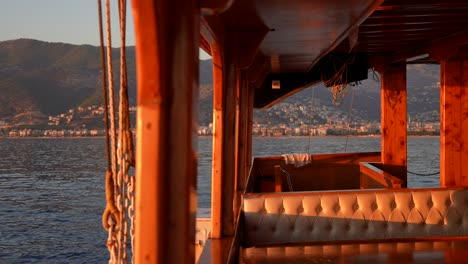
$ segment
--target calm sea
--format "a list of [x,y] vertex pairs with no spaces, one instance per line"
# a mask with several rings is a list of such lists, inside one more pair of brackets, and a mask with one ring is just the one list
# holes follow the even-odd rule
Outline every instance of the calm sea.
[[[0,263],[107,263],[108,253],[105,244],[107,235],[101,226],[101,215],[104,205],[105,141],[101,138],[72,139],[0,139],[0,149],[2,154],[0,160]],[[365,151],[380,151],[380,141],[379,137],[325,137],[321,138],[261,138],[253,139],[253,152],[255,156],[279,155],[287,153],[303,153],[310,149],[310,153],[329,153]],[[411,137],[408,141],[408,170],[422,173],[432,173],[439,171],[439,137]],[[198,203],[200,208],[210,208],[211,165],[211,138],[199,138]],[[409,187],[421,187],[438,186],[438,175],[429,177],[409,175]]]

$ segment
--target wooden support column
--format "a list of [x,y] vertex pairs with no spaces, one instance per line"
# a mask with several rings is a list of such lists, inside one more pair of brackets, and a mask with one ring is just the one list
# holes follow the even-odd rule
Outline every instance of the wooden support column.
[[234,191],[236,189],[236,161],[238,157],[236,155],[236,137],[237,133],[236,122],[236,105],[238,85],[241,85],[240,80],[240,69],[247,67],[251,64],[261,41],[268,31],[267,27],[256,31],[225,31],[220,29],[221,32],[218,37],[210,43],[213,62],[214,98],[213,126],[214,124],[213,139],[213,156],[212,160],[213,164],[212,177],[212,223],[211,238],[220,238],[233,235],[234,231],[234,218],[235,202]]
[[403,187],[407,187],[407,136],[406,107],[407,103],[406,96],[406,63],[386,65],[379,70],[381,74],[381,144],[382,153],[381,156],[384,170],[404,181]]
[[468,168],[466,167],[468,163],[468,57],[456,56],[441,62],[441,78],[440,82],[441,86],[440,105],[441,120],[440,143],[440,153],[441,167],[440,182],[442,187],[457,186],[468,186]]
[[247,129],[246,144],[247,148],[246,151],[246,156],[245,160],[246,164],[245,169],[245,182],[247,183],[248,178],[252,164],[252,137],[253,123],[254,97],[255,87],[254,87],[249,83],[247,89],[248,87],[248,102],[247,109],[248,107],[247,120],[247,126],[246,131]]
[[237,190],[244,190],[246,183],[246,167],[247,151],[248,121],[249,86],[249,82],[246,77],[245,73],[242,73],[240,81],[238,87],[238,99],[239,103],[238,120],[238,138],[237,165]]
[[211,46],[213,63],[214,100],[213,125],[214,129],[213,133],[212,182],[212,223],[211,238],[217,238],[232,235],[234,230],[233,198],[234,194],[235,151],[236,99],[236,69],[232,59],[232,54],[226,54],[224,50],[216,44]]
[[244,174],[244,182],[247,183],[248,178],[252,164],[252,135],[253,123],[254,101],[254,96],[256,87],[259,87],[263,82],[270,70],[270,66],[269,61],[265,60],[262,56],[257,56],[252,64],[248,69],[244,70],[245,76],[243,77],[249,80],[245,85],[247,99],[246,128],[246,142]]
[[198,91],[198,60],[199,14],[198,1],[144,0],[132,1],[136,40],[137,81],[138,79],[137,97],[136,209],[135,263],[194,263],[194,249],[196,206],[196,163],[195,144],[196,118],[194,118]]

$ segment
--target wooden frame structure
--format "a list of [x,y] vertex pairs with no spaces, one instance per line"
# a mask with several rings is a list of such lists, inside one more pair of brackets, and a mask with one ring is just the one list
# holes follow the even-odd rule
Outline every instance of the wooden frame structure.
[[[344,77],[334,70],[337,56],[346,60],[345,82],[331,85],[341,85],[365,79],[368,68],[373,67],[382,73],[382,167],[401,180],[406,181],[406,63],[409,58],[423,54],[430,54],[423,62],[441,62],[441,186],[468,186],[468,169],[464,165],[468,159],[468,111],[467,90],[468,2],[457,0],[444,1],[360,0],[342,1],[192,0],[133,0],[132,4],[136,39],[138,90],[137,115],[136,263],[193,263],[196,204],[196,166],[195,137],[198,84],[198,47],[202,48],[213,56],[214,90],[214,110],[212,218],[211,239],[215,241],[234,237],[239,201],[238,192],[246,188],[247,174],[252,165],[251,150],[252,113],[254,105],[260,107],[267,106],[310,85],[324,80],[323,76]],[[271,90],[273,80],[279,80],[281,89]],[[227,258],[225,253],[220,253],[222,260]]]

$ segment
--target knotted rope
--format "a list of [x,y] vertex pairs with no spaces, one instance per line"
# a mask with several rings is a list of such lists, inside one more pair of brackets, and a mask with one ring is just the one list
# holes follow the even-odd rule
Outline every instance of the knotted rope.
[[117,152],[119,171],[118,172],[118,181],[120,193],[118,203],[120,207],[122,223],[121,233],[122,243],[120,248],[123,260],[127,261],[127,254],[128,224],[126,220],[126,214],[128,213],[130,220],[130,234],[133,247],[134,221],[134,213],[133,209],[134,199],[134,176],[129,176],[129,171],[130,167],[134,166],[133,138],[131,128],[129,111],[128,88],[126,54],[126,22],[126,0],[119,0],[120,39],[121,43],[120,48],[120,94],[119,115],[118,152]]
[[[104,56],[104,47],[102,17],[102,7],[101,0],[98,0],[100,42],[101,46],[101,63],[103,74],[103,89],[106,89],[103,93],[105,106],[106,138],[107,165],[106,180],[106,207],[103,214],[102,221],[103,226],[108,232],[108,239],[106,244],[110,253],[109,263],[121,263],[122,261],[119,252],[120,245],[118,235],[122,219],[116,202],[119,193],[116,176],[117,172],[116,144],[115,113],[115,108],[114,103],[115,99],[113,81],[112,54],[110,8],[110,1],[106,0],[106,25],[107,47],[107,68],[105,67]],[[110,128],[108,126],[110,115]],[[109,84],[107,89],[106,80]],[[107,81],[106,78],[106,69],[107,71]],[[108,88],[109,93],[106,92]],[[110,132],[110,141],[109,139]]]
[[[106,130],[110,136],[106,134],[107,158],[108,169],[106,173],[106,207],[103,214],[102,225],[109,232],[107,244],[110,254],[110,258],[109,263],[128,263],[128,251],[127,247],[128,237],[130,236],[133,249],[134,239],[134,203],[135,197],[134,193],[135,177],[129,175],[129,170],[135,163],[133,139],[131,129],[129,109],[125,37],[126,39],[126,0],[118,0],[120,31],[120,91],[118,135],[116,129],[116,122],[114,100],[113,72],[112,67],[112,55],[110,19],[110,1],[106,0],[106,19],[107,49],[107,68],[109,87],[107,96],[107,89],[105,85],[107,75],[103,74],[103,85],[106,109],[105,113]],[[98,0],[100,34],[102,67],[105,73],[104,53],[102,30],[102,21],[101,0]],[[108,116],[110,116],[110,129],[108,125]],[[128,220],[130,220],[130,233],[129,231]],[[107,103],[109,106],[109,111],[107,111]]]

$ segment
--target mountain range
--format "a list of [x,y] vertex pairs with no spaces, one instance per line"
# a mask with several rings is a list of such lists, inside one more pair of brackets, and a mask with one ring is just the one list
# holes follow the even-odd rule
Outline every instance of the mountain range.
[[[26,114],[37,123],[43,122],[51,115],[57,115],[79,106],[102,105],[101,71],[100,51],[99,47],[88,45],[76,45],[61,43],[52,43],[29,39],[18,39],[0,42],[0,120],[15,125]],[[378,120],[380,111],[380,99],[378,75],[370,72],[370,79],[364,81],[349,92],[341,106],[335,106],[332,102],[332,95],[329,90],[321,85],[316,86],[312,105],[312,89],[307,89],[292,96],[268,110],[255,110],[255,123],[280,123],[289,119],[288,115],[298,116],[293,113],[277,111],[284,104],[293,104],[299,108],[304,107],[311,109],[322,107],[338,112],[347,113],[352,103],[352,114],[363,120]],[[426,119],[432,115],[437,116],[439,109],[439,65],[408,65],[408,112],[413,118]],[[211,60],[200,60],[199,125],[207,125],[212,121],[212,75]],[[130,102],[133,106],[136,100],[135,47],[127,47],[127,64]],[[119,49],[113,49],[114,85],[118,87],[119,65]]]

